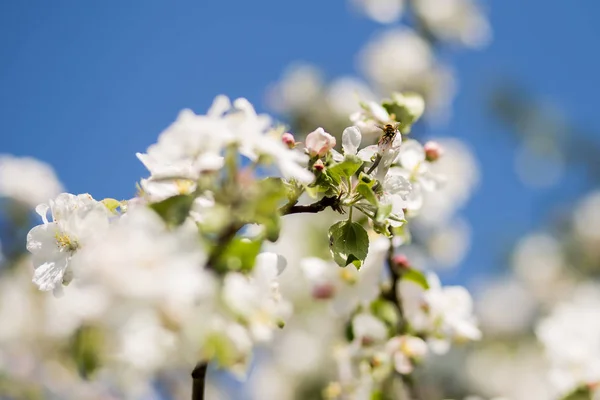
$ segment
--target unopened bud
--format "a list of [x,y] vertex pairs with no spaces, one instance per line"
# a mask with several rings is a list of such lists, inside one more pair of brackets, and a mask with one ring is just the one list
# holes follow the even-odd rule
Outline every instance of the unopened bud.
[[393,265],[402,269],[408,269],[410,268],[410,264],[408,258],[403,254],[397,254],[399,255],[395,255],[392,259]]
[[433,141],[428,141],[424,146],[425,153],[427,161],[433,162],[437,160],[442,156],[443,152],[443,150],[441,146],[437,142]]
[[336,139],[332,136],[326,132],[325,132],[323,128],[319,128],[307,135],[305,142],[306,147],[311,157],[321,157],[328,153],[336,144]]
[[320,159],[316,161],[313,166],[315,170],[319,171],[323,171],[325,168],[325,166],[322,160]]
[[363,336],[361,339],[361,345],[364,347],[368,347],[374,344],[375,342],[375,340],[371,337],[367,336]]
[[333,284],[329,283],[324,283],[315,286],[312,291],[312,296],[314,299],[323,300],[329,299],[333,297],[335,293],[335,287]]
[[283,143],[288,147],[291,149],[295,148],[296,144],[296,142],[294,136],[290,133],[284,133],[281,138]]

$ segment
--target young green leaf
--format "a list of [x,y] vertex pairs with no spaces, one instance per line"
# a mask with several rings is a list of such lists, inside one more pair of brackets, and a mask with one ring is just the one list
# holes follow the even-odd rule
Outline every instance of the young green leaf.
[[177,195],[159,202],[151,204],[150,207],[161,216],[166,223],[171,226],[177,226],[182,224],[188,216],[194,200],[194,197],[189,195]]
[[256,258],[259,253],[262,242],[257,240],[252,241],[248,239],[236,237],[225,249],[217,261],[216,269],[219,271],[239,271],[246,272],[251,271],[254,265]]
[[427,280],[427,279],[423,273],[415,269],[410,269],[405,272],[402,275],[401,279],[411,281],[417,284],[423,288],[423,289],[428,290],[429,288],[429,284]]
[[343,161],[330,167],[329,171],[331,175],[335,175],[343,177],[349,177],[355,174],[362,165],[362,160],[358,157],[354,155],[349,154],[345,156]]
[[359,270],[366,257],[368,252],[369,242],[368,236],[366,230],[358,223],[347,221],[340,221],[330,227],[329,231],[330,249],[331,254],[338,265],[344,267],[351,263]]
[[360,182],[356,187],[356,191],[361,195],[370,203],[375,206],[379,205],[378,204],[378,201],[375,194],[371,188],[366,183],[362,182]]
[[117,209],[121,206],[121,202],[115,199],[111,198],[106,198],[102,200],[102,202],[109,211],[114,214],[117,213]]

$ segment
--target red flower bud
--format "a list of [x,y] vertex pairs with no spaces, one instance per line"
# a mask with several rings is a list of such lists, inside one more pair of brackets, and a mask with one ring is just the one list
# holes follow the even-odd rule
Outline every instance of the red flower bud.
[[410,268],[410,264],[408,258],[403,254],[397,254],[399,255],[395,255],[392,259],[393,265],[402,269],[408,269]]
[[427,161],[433,162],[440,158],[443,154],[443,150],[441,146],[436,142],[432,141],[428,141],[424,146],[425,153]]
[[296,146],[296,142],[294,136],[290,133],[284,133],[281,138],[283,143],[291,149],[292,149]]
[[315,286],[312,291],[312,294],[313,298],[320,300],[324,300],[329,299],[333,297],[335,293],[335,288],[333,284],[329,283],[324,283]]
[[323,171],[325,168],[325,166],[322,160],[320,159],[316,161],[313,166],[315,170],[319,171]]

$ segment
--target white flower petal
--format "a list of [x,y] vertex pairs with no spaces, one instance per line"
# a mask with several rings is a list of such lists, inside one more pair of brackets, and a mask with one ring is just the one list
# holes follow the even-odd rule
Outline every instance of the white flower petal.
[[368,162],[372,161],[373,157],[378,153],[378,146],[376,145],[372,145],[364,148],[360,150],[357,154],[358,157],[363,161]]
[[35,268],[34,274],[32,282],[38,286],[41,291],[49,291],[55,289],[56,286],[62,284],[62,279],[67,266],[67,256],[56,258],[57,259],[47,261]]
[[228,97],[224,95],[218,95],[214,100],[212,104],[207,113],[208,116],[213,117],[219,117],[225,114],[231,107],[231,103]]
[[337,162],[341,162],[344,160],[344,156],[340,153],[334,149],[332,149],[330,150],[333,160]]
[[397,158],[397,162],[398,160],[404,169],[405,168],[410,171],[412,171],[425,161],[425,153],[423,148],[421,144],[415,140],[408,140],[401,145]]
[[342,147],[344,151],[344,154],[352,154],[352,155],[356,154],[360,145],[362,137],[360,131],[356,126],[346,128],[343,132],[342,139]]

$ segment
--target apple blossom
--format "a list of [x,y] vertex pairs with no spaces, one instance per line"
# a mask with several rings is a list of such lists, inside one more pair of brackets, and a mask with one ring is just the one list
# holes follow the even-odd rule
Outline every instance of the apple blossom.
[[47,202],[51,198],[57,196],[62,190],[62,186],[51,167],[44,162],[28,157],[16,157],[4,154],[0,154],[0,197],[8,197],[21,202],[32,208],[41,203]]
[[[40,204],[36,209],[44,223],[31,229],[27,236],[27,248],[33,255],[33,262],[35,269],[33,281],[42,290],[46,291],[53,290],[60,292],[61,285],[70,281],[69,263],[74,254],[95,236],[100,234],[108,228],[109,222],[109,211],[103,204],[93,199],[89,194],[75,195],[63,193],[47,204]],[[48,221],[47,214],[49,210],[53,219]]]
[[305,140],[306,148],[311,156],[312,157],[322,157],[332,149],[336,144],[336,139],[321,128],[317,128],[316,130],[308,134]]

